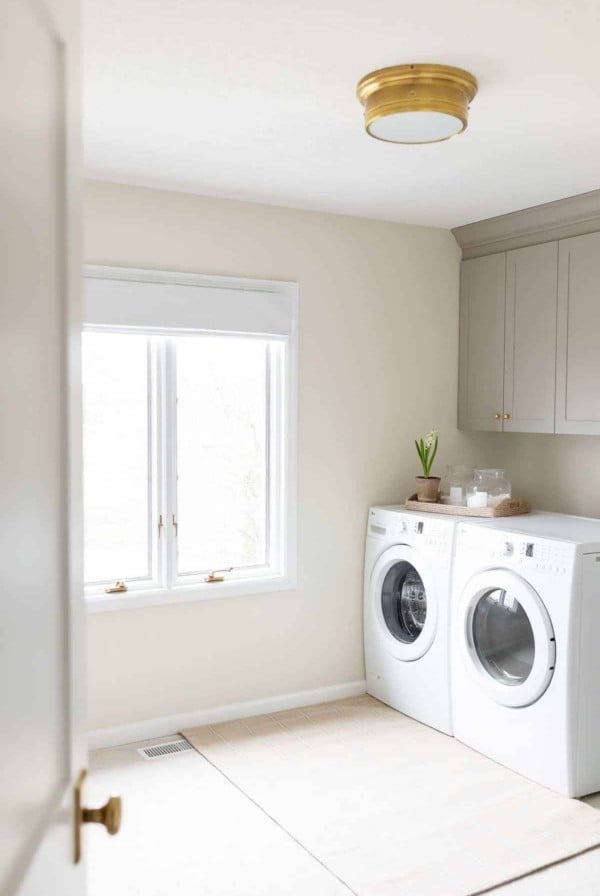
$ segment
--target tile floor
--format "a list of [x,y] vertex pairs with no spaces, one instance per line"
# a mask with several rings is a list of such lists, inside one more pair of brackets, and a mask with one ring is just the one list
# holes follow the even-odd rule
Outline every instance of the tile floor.
[[[86,850],[90,877],[89,896],[272,896],[348,896],[352,891],[239,791],[195,751],[147,762],[136,752],[141,743],[97,751],[92,755],[88,799],[90,805],[101,802],[109,795],[124,795],[124,819],[121,833],[113,839],[94,825],[86,830]],[[495,889],[492,896],[600,896],[600,848],[518,881]],[[587,800],[600,809],[600,794]]]

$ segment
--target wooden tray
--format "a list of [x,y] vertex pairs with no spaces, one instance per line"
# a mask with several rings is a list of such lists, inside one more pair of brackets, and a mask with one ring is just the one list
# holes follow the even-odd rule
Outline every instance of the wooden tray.
[[531,503],[524,499],[512,498],[505,499],[494,507],[478,508],[469,508],[465,506],[459,506],[439,503],[419,502],[415,493],[406,500],[405,505],[406,509],[424,512],[432,512],[451,515],[486,518],[516,516],[531,513]]

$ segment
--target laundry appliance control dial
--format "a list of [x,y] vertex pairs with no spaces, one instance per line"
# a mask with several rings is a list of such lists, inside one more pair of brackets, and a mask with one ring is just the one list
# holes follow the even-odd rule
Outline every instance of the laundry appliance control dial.
[[503,543],[501,552],[502,556],[507,557],[511,557],[514,553],[514,546],[511,542],[507,541]]

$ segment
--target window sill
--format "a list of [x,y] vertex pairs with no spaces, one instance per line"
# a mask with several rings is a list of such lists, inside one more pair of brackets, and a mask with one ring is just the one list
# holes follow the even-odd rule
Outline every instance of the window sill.
[[210,584],[199,584],[180,586],[167,590],[130,591],[113,595],[99,594],[85,595],[85,602],[90,613],[118,611],[156,606],[164,606],[230,597],[237,597],[281,591],[288,591],[296,588],[296,581],[290,576],[275,575],[258,579],[249,579]]

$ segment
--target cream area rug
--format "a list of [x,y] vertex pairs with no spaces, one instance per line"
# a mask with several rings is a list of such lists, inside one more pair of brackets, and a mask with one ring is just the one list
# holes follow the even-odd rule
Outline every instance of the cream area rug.
[[183,731],[197,750],[214,766],[357,896],[472,896],[600,845],[600,812],[580,802],[562,797],[508,770],[454,740],[396,712],[372,698],[364,697]]

